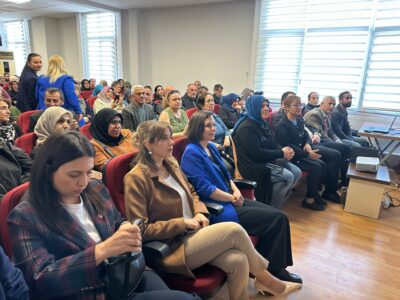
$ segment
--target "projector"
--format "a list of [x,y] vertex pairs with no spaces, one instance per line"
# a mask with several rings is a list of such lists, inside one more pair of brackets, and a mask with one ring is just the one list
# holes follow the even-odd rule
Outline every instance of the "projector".
[[356,171],[367,172],[371,172],[375,173],[378,171],[379,163],[379,158],[375,157],[368,157],[358,156],[356,160]]

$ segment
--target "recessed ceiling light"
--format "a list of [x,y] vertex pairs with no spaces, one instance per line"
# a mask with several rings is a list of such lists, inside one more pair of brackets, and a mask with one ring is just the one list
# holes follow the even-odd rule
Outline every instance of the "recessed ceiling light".
[[19,4],[26,3],[27,2],[31,2],[31,0],[5,0],[8,2]]

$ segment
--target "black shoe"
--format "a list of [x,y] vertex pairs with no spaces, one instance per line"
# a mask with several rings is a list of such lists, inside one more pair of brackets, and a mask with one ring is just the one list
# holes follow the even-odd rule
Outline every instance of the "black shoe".
[[336,203],[340,203],[340,196],[336,193],[338,192],[334,192],[328,193],[326,191],[322,194],[322,198],[323,198],[329,201]]
[[303,200],[302,205],[305,208],[311,209],[316,211],[320,211],[325,210],[325,205],[322,203],[321,203],[314,201],[311,203],[306,202],[306,200]]
[[281,280],[286,281],[298,283],[302,284],[303,282],[302,278],[299,276],[295,274],[289,272],[285,269],[282,269],[278,271],[271,271],[271,274],[277,278]]
[[325,206],[327,206],[327,201],[323,200],[321,196],[319,194],[318,192],[318,194],[315,198],[314,196],[314,200],[316,203],[323,204]]

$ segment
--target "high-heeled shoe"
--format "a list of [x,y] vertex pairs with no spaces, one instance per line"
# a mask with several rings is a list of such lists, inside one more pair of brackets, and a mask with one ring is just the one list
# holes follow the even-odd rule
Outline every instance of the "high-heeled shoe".
[[280,293],[275,292],[273,291],[269,288],[265,286],[261,283],[259,281],[255,280],[254,282],[254,286],[262,295],[266,295],[266,293],[273,295],[279,295],[279,296],[283,295],[287,295],[301,288],[302,286],[302,284],[293,282],[283,281],[283,282],[285,285],[286,286],[284,291]]

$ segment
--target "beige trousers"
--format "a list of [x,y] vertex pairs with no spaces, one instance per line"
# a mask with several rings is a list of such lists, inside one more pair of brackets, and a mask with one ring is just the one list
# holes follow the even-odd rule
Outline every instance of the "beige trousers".
[[227,286],[229,293],[229,299],[234,300],[236,299],[241,300],[248,299],[247,289],[248,277],[249,273],[257,274],[268,267],[268,261],[259,254],[255,249],[247,233],[239,224],[232,222],[223,222],[203,228],[192,234],[187,235],[184,240],[186,262],[189,268],[193,270],[207,263],[217,267],[224,271],[227,275]]

